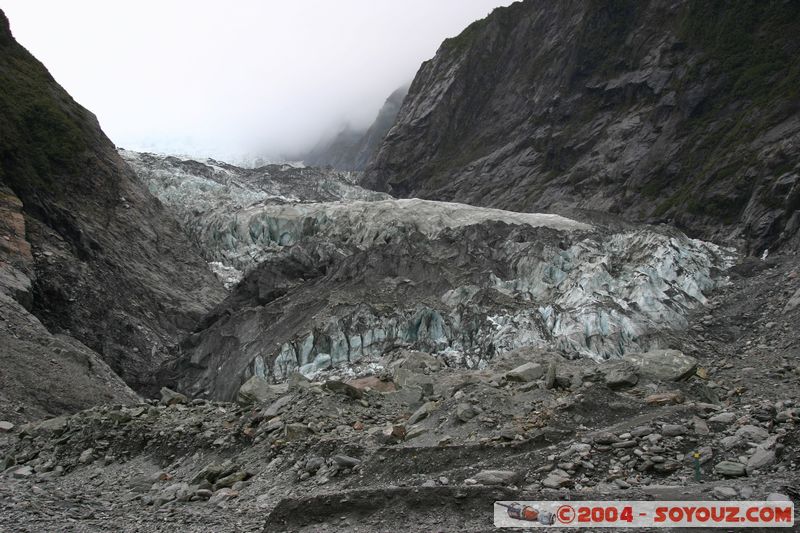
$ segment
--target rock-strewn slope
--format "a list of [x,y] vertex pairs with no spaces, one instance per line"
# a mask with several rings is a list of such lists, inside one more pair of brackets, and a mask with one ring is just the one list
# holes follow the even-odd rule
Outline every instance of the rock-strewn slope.
[[[17,271],[10,294],[39,318],[27,317],[32,329],[24,332],[5,331],[14,339],[2,340],[4,348],[37,331],[68,335],[94,350],[131,385],[144,389],[150,382],[150,375],[165,353],[164,347],[172,343],[223,296],[223,290],[175,221],[137,179],[100,128],[95,117],[77,103],[55,82],[43,66],[13,39],[7,19],[0,12],[0,184],[3,203],[18,208],[16,215],[3,211],[3,233],[0,239],[17,259],[7,262]],[[48,348],[40,352],[25,350],[4,352],[4,365],[16,365],[16,371],[36,373],[41,365],[26,362],[27,357],[47,357]],[[54,374],[53,391],[68,386],[78,389],[86,384],[83,380],[60,384]],[[68,346],[51,348],[69,350],[79,361],[85,348],[74,350]],[[99,393],[95,402],[111,399]],[[46,337],[32,344],[50,343]],[[74,392],[89,395],[92,389]],[[64,405],[75,405],[64,396]],[[67,372],[60,379],[71,380]]]
[[[553,353],[524,349],[500,355],[482,370],[443,367],[440,360],[421,353],[398,351],[380,361],[385,370],[369,379],[346,383],[324,380],[311,383],[296,376],[287,384],[269,387],[249,405],[185,399],[167,392],[164,403],[102,407],[0,433],[0,452],[8,466],[0,484],[0,528],[29,532],[60,530],[66,522],[78,531],[107,532],[111,524],[120,531],[387,532],[401,522],[409,532],[454,531],[483,532],[492,530],[492,500],[647,500],[762,500],[768,497],[798,501],[800,404],[799,307],[790,304],[800,285],[796,261],[772,255],[767,262],[748,261],[730,270],[732,282],[688,317],[692,328],[675,334],[669,345],[695,357],[658,358],[659,365],[635,365],[620,361],[568,361]],[[700,482],[696,482],[693,452],[700,452]]]
[[424,63],[416,76],[395,122],[367,171],[365,182],[399,196],[451,200],[521,211],[555,211],[576,206],[619,213],[631,220],[671,220],[691,235],[742,244],[753,253],[788,242],[797,248],[800,223],[800,95],[800,40],[800,3],[777,1],[697,2],[664,0],[608,2],[525,0],[500,9],[443,43],[433,59]]
[[11,190],[0,184],[0,419],[14,423],[82,409],[101,403],[124,404],[140,400],[106,364],[98,354],[68,335],[52,335],[30,311],[34,301],[31,279],[34,275],[34,257],[31,251],[31,245],[26,239],[26,226],[21,203]]

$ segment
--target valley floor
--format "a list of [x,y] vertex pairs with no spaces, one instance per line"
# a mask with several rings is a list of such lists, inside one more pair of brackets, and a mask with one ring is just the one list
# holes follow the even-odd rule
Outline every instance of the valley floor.
[[[669,382],[631,378],[620,365],[561,360],[549,353],[514,352],[496,358],[487,370],[439,369],[429,357],[411,354],[393,368],[393,379],[407,386],[388,393],[356,387],[312,384],[295,378],[283,399],[255,407],[177,397],[171,405],[151,403],[127,407],[103,407],[0,434],[0,450],[8,466],[0,479],[0,532],[303,531],[492,531],[492,502],[497,499],[762,499],[773,493],[800,498],[800,332],[798,328],[800,277],[796,256],[774,256],[765,261],[749,259],[730,270],[731,284],[712,293],[708,307],[693,314],[689,331],[673,334],[672,346],[698,359],[698,371],[688,380]],[[509,371],[524,361],[538,361],[548,370],[521,377]],[[696,483],[690,453],[701,453],[702,479]],[[374,379],[368,385],[393,388]]]

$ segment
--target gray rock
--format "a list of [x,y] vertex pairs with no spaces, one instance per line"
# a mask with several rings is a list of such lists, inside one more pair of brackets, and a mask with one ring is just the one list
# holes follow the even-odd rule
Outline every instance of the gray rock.
[[742,443],[742,439],[738,436],[734,435],[730,435],[725,437],[720,440],[720,444],[724,450],[730,450],[738,446]]
[[710,434],[710,430],[708,425],[706,421],[698,417],[694,417],[692,422],[693,426],[694,432],[699,435],[706,435]]
[[614,443],[620,440],[618,436],[613,433],[607,432],[601,432],[594,435],[593,442],[597,444],[606,445]]
[[405,388],[417,387],[421,389],[424,396],[430,396],[434,394],[434,380],[432,376],[423,374],[404,368],[399,368],[394,371],[393,379],[394,383],[402,389]]
[[517,367],[506,373],[505,377],[509,381],[526,383],[538,380],[544,375],[546,370],[544,366],[540,364],[530,362]]
[[160,403],[164,405],[184,404],[188,403],[188,398],[184,395],[170,389],[166,387],[162,387],[160,391],[161,398]]
[[565,472],[561,471],[553,471],[548,474],[542,481],[542,485],[547,488],[556,489],[569,485],[571,481],[569,477]]
[[93,461],[94,449],[90,448],[83,451],[80,455],[78,460],[81,464],[85,464],[89,463]]
[[554,362],[550,362],[548,365],[547,371],[545,376],[545,380],[544,384],[546,389],[550,389],[554,388],[556,380],[557,368],[557,364]]
[[427,402],[411,415],[407,421],[408,425],[413,425],[426,418],[434,411],[437,409],[437,404],[434,402]]
[[762,469],[774,463],[776,459],[775,451],[767,450],[761,448],[757,448],[754,454],[749,458],[746,466],[748,474],[752,474],[754,471]]
[[9,432],[13,430],[15,426],[13,423],[6,421],[0,421],[0,433],[2,433]]
[[746,475],[746,465],[737,462],[727,461],[722,461],[716,465],[715,464],[714,471],[718,474],[727,477],[740,477]]
[[361,399],[363,396],[363,392],[359,389],[342,381],[334,380],[325,381],[324,388],[325,388],[333,392],[347,396],[354,399]]
[[255,404],[265,404],[275,399],[278,395],[272,388],[269,383],[265,378],[258,376],[253,376],[244,383],[239,389],[237,395],[237,401],[240,405],[247,406]]
[[639,378],[635,366],[628,362],[624,361],[613,361],[604,365],[602,369],[604,376],[604,381],[607,387],[614,389],[626,388],[635,386],[638,382]]
[[17,469],[13,472],[12,477],[18,479],[23,479],[28,478],[32,476],[34,472],[31,466],[26,465]]
[[311,386],[311,381],[305,376],[299,372],[294,372],[289,375],[287,382],[287,389],[290,391],[295,391],[297,390],[306,389]]
[[198,499],[207,500],[213,495],[213,491],[209,489],[199,489],[195,491],[195,495]]
[[687,433],[687,430],[685,426],[676,424],[664,424],[661,429],[661,433],[665,436],[670,437],[683,435]]
[[765,440],[769,437],[769,432],[766,430],[760,427],[752,425],[745,425],[738,429],[734,434],[738,437],[749,442],[759,443]]
[[472,478],[481,485],[514,485],[522,479],[521,473],[509,470],[482,470]]
[[725,413],[720,413],[710,417],[707,421],[716,424],[727,425],[731,423],[736,419],[736,414],[729,412],[723,412]]
[[342,467],[349,468],[353,468],[361,463],[359,459],[345,455],[336,455],[332,457],[333,462]]
[[641,375],[656,381],[677,381],[688,377],[695,373],[697,366],[697,360],[677,350],[663,350],[659,349],[641,353],[630,353],[625,355],[623,359],[632,363]]
[[800,306],[800,289],[799,287],[793,295],[787,302],[783,310],[784,314],[789,313]]
[[288,441],[294,440],[301,439],[311,434],[311,430],[309,429],[308,425],[301,423],[292,423],[286,425],[285,430],[285,436]]
[[738,493],[735,488],[722,486],[714,487],[713,492],[714,497],[719,500],[730,500],[734,499],[738,497]]
[[430,430],[420,425],[415,425],[407,430],[406,440],[410,440],[426,433]]
[[653,429],[649,426],[641,426],[636,428],[635,428],[630,431],[631,436],[638,438],[646,436],[652,433]]
[[291,403],[294,397],[293,395],[286,395],[279,398],[272,403],[263,413],[264,418],[271,419],[278,415],[285,407]]
[[305,465],[305,470],[312,474],[316,473],[324,464],[323,458],[316,456],[318,457],[313,457],[308,460]]
[[208,502],[209,505],[218,505],[224,502],[238,497],[239,496],[238,492],[230,488],[223,488],[216,491],[213,495]]
[[800,418],[800,408],[791,408],[780,411],[775,415],[775,420],[780,423],[784,423],[790,421],[798,421]]
[[476,416],[477,412],[471,404],[467,403],[461,403],[456,406],[455,416],[457,420],[463,422],[467,422]]
[[244,481],[252,477],[250,473],[244,470],[239,470],[217,480],[213,485],[215,490],[222,488],[230,488],[236,483],[240,481]]
[[766,501],[783,501],[787,502],[792,501],[790,497],[788,495],[780,493],[771,493],[767,496]]

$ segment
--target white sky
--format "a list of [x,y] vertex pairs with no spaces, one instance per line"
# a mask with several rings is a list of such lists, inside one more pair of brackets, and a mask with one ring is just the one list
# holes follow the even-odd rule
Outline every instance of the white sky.
[[311,145],[324,133],[348,121],[359,127],[369,124],[390,92],[412,79],[421,62],[432,57],[443,39],[457,34],[471,22],[488,14],[496,5],[507,5],[511,0],[227,0],[0,0],[16,39],[31,51],[78,102],[93,111],[115,144],[132,149],[232,158],[260,152],[273,155]]

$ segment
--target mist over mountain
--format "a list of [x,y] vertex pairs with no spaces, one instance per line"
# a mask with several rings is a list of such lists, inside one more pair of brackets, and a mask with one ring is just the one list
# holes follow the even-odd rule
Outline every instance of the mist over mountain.
[[388,97],[370,126],[365,129],[355,128],[348,124],[333,136],[324,138],[311,150],[307,153],[302,153],[290,159],[299,159],[310,165],[317,166],[331,166],[340,170],[363,171],[372,158],[388,132],[393,127],[404,98],[408,91],[408,84],[397,89]]

